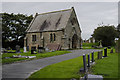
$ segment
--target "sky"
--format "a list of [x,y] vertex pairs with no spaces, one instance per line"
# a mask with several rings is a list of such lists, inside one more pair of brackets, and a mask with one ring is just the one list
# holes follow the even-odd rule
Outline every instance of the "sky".
[[106,25],[111,24],[117,26],[118,22],[118,2],[2,2],[2,12],[12,13],[16,13],[14,14],[20,13],[28,15],[35,15],[35,13],[40,13],[38,14],[48,12],[61,10],[66,9],[71,9],[69,8],[74,7],[75,11],[77,15],[78,20],[80,25],[80,27],[82,31],[82,39],[89,39],[93,33],[94,29],[95,29],[99,26],[97,25],[102,23]]

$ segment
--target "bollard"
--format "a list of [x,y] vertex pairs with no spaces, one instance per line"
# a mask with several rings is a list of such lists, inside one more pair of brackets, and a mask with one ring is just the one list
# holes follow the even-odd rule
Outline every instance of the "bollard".
[[87,68],[86,65],[86,56],[87,55],[83,54],[83,63],[84,67],[84,71],[85,73]]
[[107,48],[105,48],[104,51],[104,57],[107,57]]
[[92,62],[94,62],[94,52],[92,52]]
[[88,54],[88,66],[86,67],[90,67],[90,54]]

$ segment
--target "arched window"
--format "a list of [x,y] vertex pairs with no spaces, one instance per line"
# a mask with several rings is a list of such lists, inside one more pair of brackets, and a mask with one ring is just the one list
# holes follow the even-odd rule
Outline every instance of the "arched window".
[[51,43],[53,39],[52,36],[52,32],[50,35],[50,41]]
[[56,36],[54,32],[54,42],[56,40]]
[[32,40],[33,42],[36,41],[36,35],[32,35]]

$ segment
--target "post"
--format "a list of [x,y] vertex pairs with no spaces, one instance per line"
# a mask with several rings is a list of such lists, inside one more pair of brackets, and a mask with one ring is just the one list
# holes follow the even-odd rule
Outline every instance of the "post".
[[90,67],[90,54],[88,54],[88,66],[86,67]]
[[92,62],[94,62],[94,52],[92,52]]
[[85,73],[87,68],[86,67],[86,56],[87,55],[83,54],[83,63],[84,67],[84,71]]
[[107,48],[105,48],[104,51],[104,57],[107,57]]

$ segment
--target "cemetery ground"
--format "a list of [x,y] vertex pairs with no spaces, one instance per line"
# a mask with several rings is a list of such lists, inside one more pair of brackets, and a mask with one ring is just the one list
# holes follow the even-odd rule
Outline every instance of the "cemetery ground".
[[[79,57],[68,60],[57,63],[50,65],[47,66],[32,74],[29,78],[29,79],[38,78],[43,78],[47,80],[48,79],[57,78],[55,79],[60,78],[62,78],[62,80],[65,79],[65,80],[67,79],[76,78],[80,78],[80,77],[85,75],[80,73],[80,68],[84,67],[83,66],[83,57],[81,56]],[[114,48],[114,53],[110,53],[110,49],[108,49],[108,57],[106,57],[102,59],[97,59],[97,53],[99,52],[95,52],[94,56],[95,60],[95,64],[93,65],[92,66],[90,69],[89,73],[92,74],[101,75],[105,78],[103,79],[108,78],[110,78],[108,79],[112,78],[111,80],[113,80],[113,79],[115,80],[114,78],[118,78],[118,53],[115,53],[115,49]],[[103,53],[104,55],[104,50]]]
[[[33,54],[32,55],[30,51],[25,53],[24,54],[22,47],[20,50],[21,53],[3,53],[2,56],[2,62],[3,64],[7,64],[17,62],[25,61],[26,60],[30,60],[43,58],[48,57],[60,55],[68,53],[72,53],[69,51],[65,51],[67,50],[60,51],[48,52]],[[82,48],[85,49],[98,49],[96,48],[91,47],[94,46],[92,45],[97,46],[100,44],[96,43],[83,43]],[[13,58],[13,55],[17,55],[26,56],[36,56],[36,58]],[[7,50],[11,52],[15,52],[17,50]],[[101,49],[103,49],[102,47]]]
[[[39,53],[35,54],[31,54],[31,52],[30,51],[25,53],[24,54],[23,49],[20,50],[21,53],[3,53],[2,56],[2,63],[5,64],[16,62],[28,60],[38,59],[48,57],[60,55],[68,53],[72,53],[69,51],[64,51],[66,50],[62,51],[58,51],[50,52]],[[13,55],[17,55],[26,56],[37,56],[34,58],[13,58]],[[14,52],[16,51],[14,50],[8,50]]]

